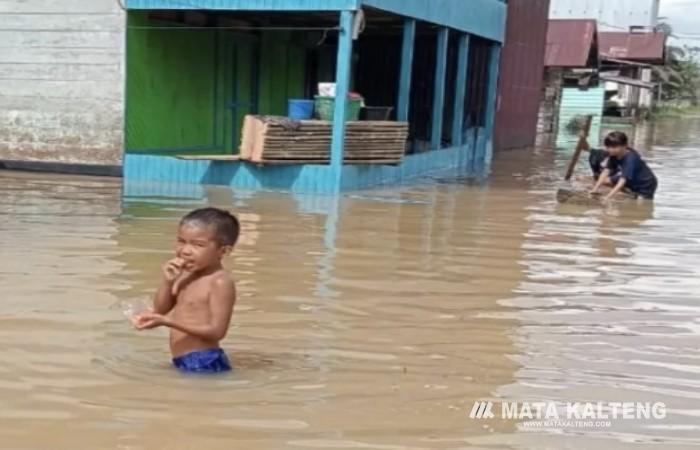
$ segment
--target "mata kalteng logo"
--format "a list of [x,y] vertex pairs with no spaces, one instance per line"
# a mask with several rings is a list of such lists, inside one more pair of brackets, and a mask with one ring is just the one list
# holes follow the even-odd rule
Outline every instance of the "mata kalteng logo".
[[608,421],[613,420],[661,420],[666,418],[667,411],[665,403],[635,402],[569,402],[565,403],[551,402],[504,402],[499,404],[485,401],[476,401],[469,415],[470,419],[493,419],[497,417],[506,420],[532,421],[588,420]]
[[491,419],[496,418],[492,411],[493,406],[493,402],[480,402],[476,401],[474,405],[470,414],[470,418],[475,419]]

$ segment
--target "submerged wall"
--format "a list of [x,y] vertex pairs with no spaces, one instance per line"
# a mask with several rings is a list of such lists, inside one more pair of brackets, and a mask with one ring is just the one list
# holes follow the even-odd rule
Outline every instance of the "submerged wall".
[[475,129],[466,134],[473,137],[464,142],[462,146],[406,156],[401,164],[393,166],[381,165],[344,166],[339,174],[329,165],[300,164],[296,165],[265,165],[236,161],[186,160],[161,155],[127,154],[124,160],[124,185],[127,192],[135,185],[142,186],[148,185],[155,189],[171,189],[171,183],[180,183],[186,185],[219,185],[244,190],[268,190],[310,194],[329,194],[416,181],[431,176],[453,177],[457,176],[482,177],[488,174],[490,162],[487,155],[489,143],[484,129]]
[[115,0],[31,0],[5,0],[0,3],[0,115],[0,160],[43,161],[116,165],[121,163],[123,128],[123,97],[124,13]]

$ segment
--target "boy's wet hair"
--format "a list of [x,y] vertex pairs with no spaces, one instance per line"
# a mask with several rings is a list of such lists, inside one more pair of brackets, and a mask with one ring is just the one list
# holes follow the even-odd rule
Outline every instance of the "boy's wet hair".
[[627,135],[623,132],[619,131],[610,132],[606,137],[603,144],[607,147],[623,147],[621,146],[628,147],[628,139]]
[[190,224],[198,226],[214,227],[215,231],[215,238],[220,246],[235,246],[239,236],[240,230],[240,225],[238,220],[234,215],[227,211],[220,209],[211,207],[196,210],[189,213],[181,220],[180,225]]

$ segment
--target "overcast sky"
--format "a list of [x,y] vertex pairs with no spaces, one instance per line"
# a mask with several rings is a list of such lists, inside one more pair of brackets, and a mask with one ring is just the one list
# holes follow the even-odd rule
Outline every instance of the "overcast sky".
[[660,16],[666,17],[668,22],[673,26],[674,34],[679,35],[682,39],[683,44],[700,47],[700,0],[661,0]]

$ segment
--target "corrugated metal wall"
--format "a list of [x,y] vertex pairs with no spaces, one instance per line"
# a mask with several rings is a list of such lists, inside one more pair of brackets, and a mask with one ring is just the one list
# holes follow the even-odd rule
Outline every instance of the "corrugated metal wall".
[[601,124],[605,93],[605,86],[599,86],[586,89],[585,90],[574,87],[563,88],[562,93],[558,129],[556,143],[556,147],[570,147],[578,141],[578,134],[569,132],[566,127],[572,120],[579,116],[594,115],[589,141],[592,146],[598,145],[600,140]]
[[658,22],[659,6],[660,0],[551,0],[551,6],[550,19],[597,19],[599,30],[604,31],[626,31],[632,26],[655,26]]
[[503,49],[499,83],[498,106],[495,125],[494,148],[500,150],[533,146],[536,138],[538,113],[544,72],[544,58],[550,0],[510,0],[508,4],[508,18],[505,44]]

